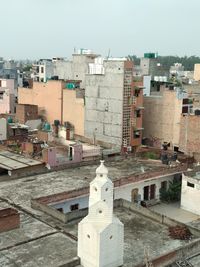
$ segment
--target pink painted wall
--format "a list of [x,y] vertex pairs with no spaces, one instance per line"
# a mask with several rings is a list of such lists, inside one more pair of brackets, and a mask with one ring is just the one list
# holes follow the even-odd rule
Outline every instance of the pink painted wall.
[[0,92],[3,92],[2,98],[0,100],[0,113],[12,113],[14,112],[15,102],[15,96],[14,83],[14,79],[0,79]]
[[62,116],[62,88],[64,87],[64,83],[61,81],[57,81],[51,80],[46,83],[40,82],[34,82],[33,84],[33,88],[19,88],[18,91],[18,103],[21,104],[29,104],[38,105],[39,114],[43,116],[50,123],[54,123],[54,120],[60,120],[61,122]]

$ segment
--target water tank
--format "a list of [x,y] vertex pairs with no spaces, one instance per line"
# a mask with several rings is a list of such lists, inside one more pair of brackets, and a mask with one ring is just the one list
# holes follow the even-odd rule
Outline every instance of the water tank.
[[144,58],[148,58],[151,59],[151,58],[155,59],[156,58],[156,54],[154,53],[144,53]]
[[60,121],[58,120],[54,120],[54,124],[55,126],[59,126],[60,125]]
[[44,128],[42,128],[46,131],[50,131],[51,129],[51,127],[49,123],[47,121],[44,125]]
[[13,121],[12,117],[8,117],[7,122],[9,123],[13,123]]

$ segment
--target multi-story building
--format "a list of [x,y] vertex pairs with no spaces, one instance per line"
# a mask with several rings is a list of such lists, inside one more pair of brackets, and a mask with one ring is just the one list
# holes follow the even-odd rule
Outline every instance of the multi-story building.
[[194,80],[196,81],[200,81],[200,64],[195,64],[194,67]]
[[195,160],[199,162],[200,160],[200,141],[199,137],[200,129],[200,109],[193,112],[195,113],[192,114],[183,115],[181,116],[180,127],[180,135],[179,150],[190,156],[193,156]]
[[89,64],[94,63],[96,58],[99,56],[91,51],[92,50],[82,49],[72,55],[72,60],[67,60],[63,58],[57,57],[55,57],[51,59],[41,59],[37,62],[38,63],[33,65],[32,70],[32,78],[36,81],[42,82],[46,82],[48,80],[53,78],[57,80],[59,79],[70,80],[80,80],[81,82],[81,87],[85,89],[85,75],[89,73]]
[[14,113],[15,111],[16,100],[15,97],[15,80],[13,79],[0,79],[0,113]]
[[176,88],[172,85],[168,84],[164,85],[156,84],[154,87],[154,91],[152,91],[150,96],[145,96],[144,99],[144,137],[149,145],[161,148],[162,144],[167,144],[169,148],[176,150],[179,148],[180,130],[181,115],[184,114],[184,115],[189,114],[192,110],[193,102],[191,97],[185,92],[180,88]]
[[[54,121],[57,120],[62,124],[68,123],[73,125],[74,127],[75,134],[83,136],[84,134],[84,90],[80,90],[80,81],[75,81],[67,80],[69,81],[57,80],[49,80],[45,83],[41,82],[34,82],[32,88],[19,88],[19,92],[18,103],[21,104],[38,105],[38,113],[43,119],[51,124],[54,124]],[[19,107],[24,108],[20,104]],[[18,116],[21,118],[21,115]]]
[[47,80],[52,78],[54,74],[53,71],[53,64],[51,59],[40,59],[37,63],[32,66],[32,72],[33,70],[31,77],[36,81],[42,82],[46,82]]
[[142,128],[143,99],[142,88],[142,82],[135,82],[133,78],[133,62],[125,59],[108,59],[103,62],[102,74],[97,74],[94,70],[92,74],[86,75],[85,102],[85,136],[95,143],[106,144],[117,147],[121,150],[126,151],[136,147],[141,144]]
[[[49,80],[45,83],[41,82],[34,82],[33,88],[19,88],[19,104],[26,104],[37,105],[41,116],[50,123],[53,124],[55,120],[59,120],[61,124],[68,123],[65,125],[70,125],[74,127],[74,132],[77,137],[85,137],[90,143],[98,143],[110,147],[114,146],[124,151],[131,150],[141,144],[142,134],[142,129],[143,99],[142,88],[143,82],[138,78],[134,81],[133,72],[133,62],[126,59],[110,59],[104,60],[89,51],[81,51],[73,56],[71,72],[67,72],[75,78],[72,80]],[[52,64],[63,64],[63,60],[55,58]],[[81,88],[85,87],[85,91]]]

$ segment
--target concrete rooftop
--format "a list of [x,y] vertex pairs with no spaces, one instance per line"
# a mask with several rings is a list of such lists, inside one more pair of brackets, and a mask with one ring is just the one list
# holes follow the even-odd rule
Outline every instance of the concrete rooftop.
[[[77,222],[65,225],[59,222],[48,215],[32,208],[31,207],[30,199],[59,193],[88,186],[90,181],[95,177],[95,170],[99,164],[93,165],[78,167],[31,176],[22,179],[0,182],[0,209],[11,206],[20,212],[21,223],[20,228],[6,232],[0,234],[0,266],[13,267],[18,266],[33,267],[37,266],[48,267],[58,267],[70,260],[76,256],[76,242],[67,236],[77,236]],[[151,246],[150,254],[155,257],[167,251],[172,250],[185,243],[186,241],[173,240],[168,237],[167,227],[135,214],[122,208],[117,208],[115,212],[125,225],[125,262],[124,266],[131,267],[135,266],[144,259],[144,246]],[[109,171],[109,175],[112,180],[137,174],[150,173],[162,170],[169,170],[168,166],[163,165],[159,162],[149,161],[144,161],[138,162],[132,158],[122,160],[118,160],[105,162]]]
[[8,170],[14,170],[28,167],[37,165],[42,164],[42,162],[28,158],[26,158],[18,154],[13,153],[8,151],[0,151],[0,168],[2,168]]
[[[20,211],[20,228],[0,233],[0,267],[13,267],[20,266],[33,267],[37,266],[46,267],[55,267],[60,266],[64,264],[76,256],[76,242],[70,239],[64,234],[35,218],[31,214],[29,215],[26,213]],[[8,203],[1,201],[0,204],[0,209],[10,207]]]
[[[30,200],[33,198],[37,198],[50,195],[81,188],[89,186],[89,184],[94,178],[96,169],[99,165],[91,165],[71,168],[63,170],[50,172],[48,173],[38,175],[30,176],[29,177],[16,180],[5,181],[0,183],[0,199],[1,197],[5,200],[11,201],[12,203],[16,204],[25,209],[35,213],[39,212],[31,208]],[[113,162],[106,162],[105,164],[108,168],[109,172],[109,176],[112,180],[116,180],[120,178],[129,176],[137,174],[142,174],[146,173],[147,175],[154,171],[165,170],[169,170],[169,167],[158,162],[152,161],[137,161],[132,158],[128,158],[130,159],[111,161]]]
[[[136,266],[144,261],[144,252],[145,248],[148,250],[150,259],[152,259],[174,250],[188,243],[190,241],[175,240],[170,238],[168,234],[168,227],[162,224],[156,222],[141,215],[135,213],[129,210],[122,207],[117,207],[114,211],[115,215],[124,223],[124,232],[125,236],[124,243],[124,267],[132,267]],[[65,230],[76,237],[78,233],[78,224],[80,220],[73,221],[65,225]],[[197,237],[193,237],[194,239]]]

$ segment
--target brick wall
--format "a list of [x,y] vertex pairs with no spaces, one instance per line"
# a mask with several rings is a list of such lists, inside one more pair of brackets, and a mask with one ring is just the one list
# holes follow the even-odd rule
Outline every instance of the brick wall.
[[23,123],[23,124],[28,120],[33,120],[38,119],[38,106],[36,105],[17,104],[16,109],[16,119],[17,119],[19,123]]
[[191,156],[193,155],[199,158],[200,144],[200,140],[199,136],[200,130],[200,116],[190,115],[188,116],[182,116],[181,118],[180,141],[179,150]]
[[17,210],[10,208],[6,208],[8,209],[4,209],[0,210],[0,232],[4,232],[7,231],[20,227],[20,216]]

